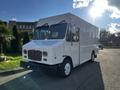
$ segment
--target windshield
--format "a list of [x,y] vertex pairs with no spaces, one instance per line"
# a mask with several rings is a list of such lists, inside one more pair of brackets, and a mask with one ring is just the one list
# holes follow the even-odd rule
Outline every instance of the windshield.
[[63,23],[59,24],[55,24],[50,26],[43,26],[36,28],[36,30],[34,32],[34,40],[38,40],[51,39],[63,39],[65,36],[67,25],[67,23]]

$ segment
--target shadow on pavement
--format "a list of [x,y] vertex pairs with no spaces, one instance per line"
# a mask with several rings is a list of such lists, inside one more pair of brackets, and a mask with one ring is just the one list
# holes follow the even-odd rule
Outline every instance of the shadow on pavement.
[[49,76],[45,74],[41,71],[42,72],[32,72],[30,73],[13,80],[6,83],[0,86],[0,90],[104,90],[104,85],[102,77],[102,75],[99,62],[95,62],[91,63],[90,62],[86,63],[74,69],[71,75],[67,78],[62,78],[54,76]]

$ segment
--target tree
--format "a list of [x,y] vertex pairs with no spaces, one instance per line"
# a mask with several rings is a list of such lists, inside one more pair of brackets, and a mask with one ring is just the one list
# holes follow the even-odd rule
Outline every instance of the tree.
[[120,32],[114,33],[109,33],[111,32],[104,29],[103,28],[100,32],[100,43],[104,44],[102,45],[111,46],[120,46]]
[[20,49],[19,45],[20,47],[20,42],[18,33],[16,25],[14,25],[13,28],[12,33],[14,38],[11,40],[11,47],[13,52],[19,52],[19,47]]
[[105,45],[109,43],[110,41],[110,32],[104,29],[103,28],[100,32],[100,43],[101,43]]
[[117,34],[118,46],[120,46],[120,32],[117,33]]
[[112,45],[115,46],[119,46],[120,44],[120,33],[113,33],[115,34],[111,34],[110,39],[112,41]]
[[23,35],[23,45],[29,42],[30,41],[29,37],[28,32],[24,32]]
[[0,19],[0,54],[3,53],[3,46],[7,45],[6,44],[6,42],[5,44],[8,34],[9,36],[9,31],[8,30],[2,21]]

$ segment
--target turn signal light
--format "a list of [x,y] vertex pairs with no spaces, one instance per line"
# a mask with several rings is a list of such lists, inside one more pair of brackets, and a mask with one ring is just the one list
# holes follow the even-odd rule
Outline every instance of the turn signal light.
[[45,51],[43,51],[43,56],[48,56],[48,53]]
[[27,54],[27,50],[25,48],[24,50],[24,54]]

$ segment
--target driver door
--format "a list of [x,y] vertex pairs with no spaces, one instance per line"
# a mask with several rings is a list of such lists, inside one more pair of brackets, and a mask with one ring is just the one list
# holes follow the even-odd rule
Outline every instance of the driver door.
[[80,59],[79,61],[80,57],[80,50],[79,52],[80,48],[79,44],[80,46],[79,41],[79,28],[74,27],[76,26],[71,26],[67,32],[67,36],[66,39],[69,44],[69,46],[68,44],[71,55],[73,63],[74,66],[78,66],[80,63]]

